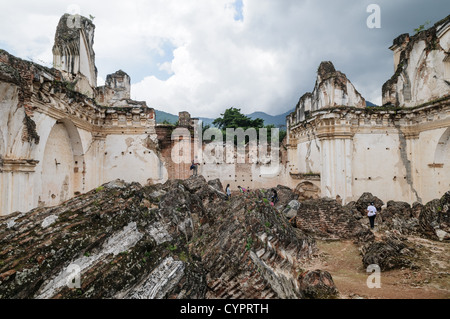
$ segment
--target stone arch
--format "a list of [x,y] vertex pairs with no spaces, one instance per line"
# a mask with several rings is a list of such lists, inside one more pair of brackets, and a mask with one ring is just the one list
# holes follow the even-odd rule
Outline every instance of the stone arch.
[[445,132],[442,135],[440,139],[436,148],[435,155],[435,163],[438,164],[445,164],[445,162],[450,160],[450,128],[447,128]]
[[39,205],[52,206],[57,205],[71,198],[84,190],[84,182],[85,166],[83,148],[79,132],[75,125],[69,119],[64,119],[56,122],[51,130],[46,143],[44,151],[42,167],[42,192],[39,199]]
[[321,191],[320,187],[308,181],[304,181],[300,183],[299,183],[295,189],[295,191],[299,196],[299,200],[317,199],[321,197]]
[[438,195],[441,196],[450,188],[450,169],[450,128],[447,128],[440,138],[436,148],[434,159],[435,175],[435,184],[438,185]]
[[447,53],[446,56],[443,61],[444,63],[444,78],[446,81],[450,82],[450,53]]

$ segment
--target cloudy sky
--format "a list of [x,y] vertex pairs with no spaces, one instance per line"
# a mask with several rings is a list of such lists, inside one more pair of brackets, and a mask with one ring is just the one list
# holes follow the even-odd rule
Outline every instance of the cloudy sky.
[[[345,73],[363,96],[374,103],[381,103],[381,86],[393,73],[393,57],[389,48],[394,38],[403,33],[414,34],[414,29],[429,20],[432,24],[450,14],[449,0],[195,0],[112,0],[106,1],[78,0],[0,0],[0,47],[17,56],[49,66],[52,62],[52,49],[56,27],[61,15],[78,9],[83,16],[94,15],[96,64],[99,72],[99,85],[103,82],[107,75],[121,69],[128,73],[132,80],[132,99],[145,101],[151,107],[175,114],[185,109],[195,116],[216,117],[230,106],[241,108],[246,115],[258,110],[274,115],[281,114],[294,108],[301,95],[312,90],[315,83],[316,71],[321,61],[332,61],[337,69]],[[366,10],[370,4],[377,4],[381,12],[381,28],[368,28],[367,20],[371,13]]]

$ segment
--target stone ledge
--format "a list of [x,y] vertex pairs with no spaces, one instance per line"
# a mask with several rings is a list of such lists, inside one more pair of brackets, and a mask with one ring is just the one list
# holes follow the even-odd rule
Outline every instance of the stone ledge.
[[305,173],[291,173],[291,172],[289,173],[291,177],[292,178],[296,180],[305,180],[316,181],[320,181],[321,179],[321,174],[319,173],[303,174]]
[[40,162],[36,160],[24,159],[4,159],[0,161],[0,172],[24,172],[26,173],[35,171],[35,167]]
[[431,164],[428,164],[428,167],[433,168],[443,168],[444,166],[444,164],[440,163],[435,163]]

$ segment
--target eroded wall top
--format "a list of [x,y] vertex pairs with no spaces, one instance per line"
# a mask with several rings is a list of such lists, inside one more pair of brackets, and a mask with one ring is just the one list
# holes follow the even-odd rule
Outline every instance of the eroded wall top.
[[332,107],[343,106],[362,108],[366,107],[366,101],[349,80],[344,73],[336,70],[332,62],[328,61],[324,61],[320,65],[317,72],[317,78],[313,92],[304,94],[300,99],[296,107],[296,110],[287,117],[288,126],[291,126],[303,121],[307,118],[311,112]]
[[130,99],[131,85],[131,80],[129,75],[123,71],[120,70],[112,74],[107,75],[106,81],[104,86],[98,87],[96,91],[96,101],[101,105],[113,107],[122,107],[127,106]]
[[390,48],[394,53],[394,63],[395,73],[382,87],[383,105],[392,105],[398,107],[413,107],[428,103],[444,97],[450,95],[450,14],[427,30],[422,31],[413,36],[407,34],[403,34],[393,40],[393,44]]
[[94,42],[94,36],[95,26],[90,19],[84,17],[79,15],[74,15],[64,14],[61,18],[57,27],[53,49],[54,63],[54,67],[62,72],[67,80],[72,81],[81,81],[86,80],[91,87],[97,87],[97,69],[95,65],[95,53],[93,48]]

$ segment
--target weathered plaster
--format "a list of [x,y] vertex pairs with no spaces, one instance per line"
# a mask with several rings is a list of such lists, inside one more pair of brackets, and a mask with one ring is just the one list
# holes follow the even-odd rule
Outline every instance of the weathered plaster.
[[[93,48],[94,25],[88,19],[81,17],[79,23],[72,28],[66,23],[69,16],[65,15],[61,19],[56,32],[54,50],[54,69],[50,69],[16,58],[1,49],[0,54],[0,185],[1,194],[0,214],[8,214],[18,210],[25,211],[40,205],[52,206],[85,192],[113,179],[121,178],[129,181],[133,180],[143,183],[166,180],[168,176],[157,150],[158,144],[155,128],[155,114],[153,109],[147,107],[146,103],[130,100],[129,78],[122,70],[108,77],[108,86],[115,90],[108,93],[108,100],[100,105],[95,100],[100,91],[96,86],[97,73]],[[111,162],[115,154],[131,151],[133,158],[122,161],[118,156],[118,163]],[[122,136],[134,139],[132,143],[124,148]],[[149,138],[155,143],[146,143]],[[117,169],[118,165],[127,169]]]

